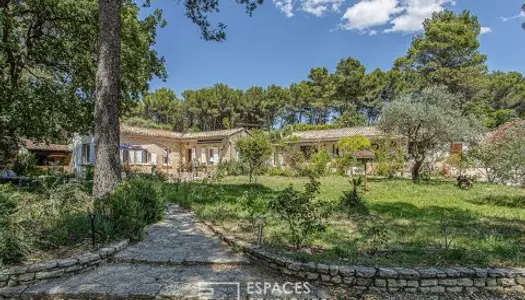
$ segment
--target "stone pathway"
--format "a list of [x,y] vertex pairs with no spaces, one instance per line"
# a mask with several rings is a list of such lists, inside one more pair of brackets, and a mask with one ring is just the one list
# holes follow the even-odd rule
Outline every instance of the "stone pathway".
[[167,214],[165,220],[146,229],[146,234],[143,241],[117,254],[116,261],[120,262],[137,263],[180,265],[211,264],[248,264],[249,260],[243,255],[233,253],[231,249],[224,247],[220,240],[200,223],[196,222],[194,214],[181,210],[176,206],[170,206]]
[[[0,299],[77,299],[216,299],[222,297],[221,299],[289,299],[294,297],[298,299],[329,298],[328,290],[308,285],[310,293],[306,293],[307,289],[301,284],[297,293],[289,295],[283,293],[282,286],[288,281],[295,283],[297,280],[285,278],[268,271],[239,253],[235,253],[203,226],[196,221],[192,213],[186,212],[173,205],[169,207],[165,220],[146,229],[145,239],[140,243],[130,246],[118,254],[112,263],[104,265],[93,271],[30,286],[11,287],[0,290]],[[251,283],[267,283],[267,293],[257,293],[261,289]],[[210,289],[214,289],[213,297]],[[249,296],[248,291],[253,292]]]
[[[356,299],[379,300],[453,300],[464,299],[489,300],[502,299],[509,300],[518,299],[511,296],[470,295],[445,294],[441,295],[409,294],[394,293],[390,294],[365,295],[349,290],[350,295],[340,291],[330,291],[326,288],[307,284],[291,278],[286,278],[269,271],[239,253],[235,253],[203,226],[196,221],[193,214],[182,210],[173,205],[169,207],[164,221],[148,227],[143,241],[129,247],[118,254],[112,263],[104,265],[93,271],[66,278],[31,285],[0,289],[0,299],[162,299],[220,299],[231,300],[250,299],[254,300],[309,299]],[[297,285],[297,293],[287,294],[283,292],[283,284],[288,283],[286,292],[292,287],[288,282]],[[265,286],[256,284],[266,284],[266,292],[262,291]],[[337,298],[329,294],[340,294]]]

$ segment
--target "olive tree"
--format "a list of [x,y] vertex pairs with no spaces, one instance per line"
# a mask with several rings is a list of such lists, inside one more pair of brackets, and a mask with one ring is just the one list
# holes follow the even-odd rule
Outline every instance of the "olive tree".
[[407,139],[409,148],[409,155],[413,161],[412,170],[412,178],[415,183],[419,181],[421,168],[426,160],[441,150],[446,149],[451,143],[474,138],[478,129],[477,122],[471,117],[462,115],[461,111],[456,106],[458,96],[450,93],[444,87],[429,87],[417,92],[404,95],[397,98],[392,102],[385,105],[380,122],[380,128],[387,133],[401,135]]

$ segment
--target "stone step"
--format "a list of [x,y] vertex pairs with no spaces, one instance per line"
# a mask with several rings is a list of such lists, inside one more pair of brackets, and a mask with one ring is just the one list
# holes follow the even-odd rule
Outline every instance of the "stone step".
[[164,259],[162,258],[141,257],[137,256],[132,256],[128,258],[125,256],[116,257],[113,261],[116,263],[139,264],[148,264],[156,266],[183,266],[206,265],[229,265],[233,266],[244,265],[248,265],[252,263],[249,259],[244,256],[235,257],[231,258],[195,257],[194,258],[190,257],[173,257]]
[[[67,278],[62,278],[29,286],[9,287],[0,290],[0,299],[55,299],[206,299],[201,297],[203,292],[211,292],[210,288],[215,290],[214,298],[233,299],[248,299],[248,288],[252,287],[252,292],[257,292],[257,283],[264,287],[264,283],[267,283],[267,292],[264,296],[251,293],[252,297],[277,298],[291,299],[294,295],[287,295],[282,290],[282,286],[289,281],[294,284],[287,286],[288,291],[297,281],[293,279],[287,279],[255,265],[243,265],[233,266],[229,265],[155,266],[148,264],[128,264],[119,263],[105,265],[92,272]],[[300,293],[295,294],[299,299],[328,298],[329,294],[325,288],[309,285],[310,293],[305,294],[306,288],[298,281]]]

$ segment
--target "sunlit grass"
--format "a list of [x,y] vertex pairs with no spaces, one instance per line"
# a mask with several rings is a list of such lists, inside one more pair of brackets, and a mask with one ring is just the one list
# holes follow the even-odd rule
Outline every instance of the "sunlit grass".
[[[320,261],[362,263],[380,265],[455,265],[524,266],[525,224],[525,189],[485,183],[476,183],[471,190],[459,190],[452,181],[432,181],[416,185],[406,179],[385,180],[372,178],[369,182],[369,190],[365,196],[371,214],[367,216],[348,216],[336,209],[329,216],[325,221],[328,225],[326,232],[316,236],[309,250],[301,251],[289,251],[288,231],[283,221],[275,218],[270,214],[266,215],[264,237],[268,247],[285,253],[299,259],[311,259]],[[247,215],[237,200],[246,190],[257,189],[265,199],[269,199],[291,184],[297,189],[302,189],[307,178],[275,177],[261,176],[254,185],[248,185],[246,177],[231,177],[214,184],[189,184],[183,188],[180,196],[186,199],[187,204],[193,207],[201,217],[214,222],[242,238],[255,241],[256,235],[252,227],[247,225]],[[321,190],[318,198],[327,209],[336,207],[343,192],[351,188],[346,178],[335,176],[321,178]],[[446,227],[449,249],[445,250],[444,231]]]

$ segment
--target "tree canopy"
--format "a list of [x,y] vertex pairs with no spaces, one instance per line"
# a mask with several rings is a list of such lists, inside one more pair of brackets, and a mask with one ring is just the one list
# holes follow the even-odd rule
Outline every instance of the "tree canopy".
[[412,178],[415,182],[419,180],[421,168],[425,160],[429,159],[431,154],[437,152],[445,145],[449,145],[454,142],[474,139],[478,133],[476,121],[468,116],[463,116],[458,108],[458,96],[447,91],[445,87],[429,87],[417,92],[399,97],[384,107],[379,125],[382,130],[388,133],[400,135],[406,138],[409,144],[409,154],[413,161]]
[[[4,157],[9,155],[12,149],[17,147],[22,137],[40,140],[59,141],[64,139],[73,132],[86,132],[91,129],[95,87],[96,58],[98,39],[98,6],[96,0],[39,0],[17,1],[7,0],[0,3],[0,136],[0,152]],[[139,8],[132,0],[124,0],[122,4],[121,17],[123,24],[121,57],[122,61],[121,93],[124,100],[122,106],[125,110],[128,104],[139,99],[141,94],[148,90],[148,82],[154,76],[166,78],[163,60],[152,48],[158,28],[165,24],[160,11],[156,11],[144,18],[139,18]]]
[[[302,128],[297,124],[306,124],[314,126],[329,125],[339,127],[348,127],[376,124],[381,117],[383,107],[397,97],[418,91],[426,87],[443,86],[452,94],[456,95],[454,104],[464,116],[473,115],[480,119],[486,127],[493,129],[511,120],[525,117],[525,78],[521,73],[496,71],[489,73],[486,63],[486,56],[479,51],[480,43],[478,39],[481,28],[478,19],[467,11],[457,14],[451,11],[442,11],[435,14],[424,22],[424,32],[415,37],[406,55],[397,59],[393,68],[389,70],[369,70],[358,60],[351,57],[343,58],[336,64],[333,73],[325,66],[313,67],[302,81],[286,86],[251,87],[245,90],[233,89],[224,84],[217,84],[211,87],[183,92],[178,112],[171,119],[184,120],[168,124],[180,131],[210,130],[237,127],[272,129],[277,128]],[[135,116],[146,115],[140,113]]]

